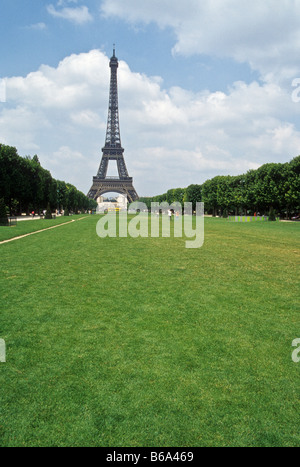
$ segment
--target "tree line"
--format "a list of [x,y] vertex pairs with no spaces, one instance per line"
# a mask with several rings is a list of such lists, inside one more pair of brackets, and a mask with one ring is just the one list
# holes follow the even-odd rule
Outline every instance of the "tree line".
[[179,202],[182,206],[186,202],[192,202],[194,211],[198,202],[205,202],[205,212],[214,216],[218,215],[226,217],[230,214],[234,215],[245,214],[255,214],[268,215],[273,209],[280,218],[288,218],[300,212],[300,155],[286,163],[268,163],[255,170],[250,170],[245,174],[237,176],[217,176],[206,181],[201,185],[194,184],[184,188],[169,189],[165,194],[152,197],[140,198],[140,201],[145,203],[150,210],[152,202],[166,202],[170,205]]
[[28,214],[33,211],[39,213],[45,210],[50,206],[51,210],[67,210],[71,212],[85,211],[96,207],[97,203],[89,198],[69,183],[54,179],[49,171],[43,168],[40,163],[37,155],[31,158],[30,156],[24,157],[19,156],[16,148],[0,144],[0,199],[2,198],[11,215],[16,215],[25,212]]

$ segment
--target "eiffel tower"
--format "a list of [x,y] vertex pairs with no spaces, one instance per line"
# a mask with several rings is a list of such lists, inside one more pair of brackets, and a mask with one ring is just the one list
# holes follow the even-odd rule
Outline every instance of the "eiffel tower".
[[[115,48],[113,48],[113,55],[110,60],[111,76],[110,85],[109,106],[107,126],[105,145],[102,149],[102,158],[98,172],[96,177],[93,177],[93,184],[87,196],[95,200],[105,193],[112,192],[116,192],[126,196],[129,203],[138,200],[138,196],[133,186],[133,179],[129,177],[124,158],[124,150],[121,145],[119,122],[118,95],[117,76],[118,60],[115,54]],[[111,177],[107,176],[108,165],[111,160],[117,161],[118,176]]]

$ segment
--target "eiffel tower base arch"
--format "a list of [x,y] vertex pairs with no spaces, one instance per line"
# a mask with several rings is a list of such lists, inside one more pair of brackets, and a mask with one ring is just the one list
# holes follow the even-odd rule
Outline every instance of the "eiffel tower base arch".
[[115,192],[126,196],[129,204],[138,200],[139,198],[134,187],[133,188],[132,178],[124,179],[124,180],[112,178],[110,179],[106,178],[104,179],[100,179],[94,176],[93,180],[93,184],[88,194],[88,197],[97,200],[101,196],[106,193],[111,192]]

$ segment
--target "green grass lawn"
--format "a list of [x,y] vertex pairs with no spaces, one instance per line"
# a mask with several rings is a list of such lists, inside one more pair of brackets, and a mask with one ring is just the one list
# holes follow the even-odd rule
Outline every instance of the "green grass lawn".
[[[222,219],[205,219],[205,243],[201,249],[185,249],[185,239],[176,238],[98,238],[96,234],[97,217],[91,216],[83,220],[0,246],[1,268],[0,338],[5,340],[7,348],[7,363],[0,363],[0,446],[104,446],[108,447],[285,446],[300,446],[299,420],[299,385],[300,365],[292,361],[292,341],[300,336],[299,303],[299,277],[300,223],[231,223]],[[7,236],[8,229],[19,229],[0,227],[0,238]]]
[[46,229],[53,226],[66,223],[75,220],[85,217],[84,215],[74,215],[72,216],[62,216],[55,219],[48,220],[46,219],[35,219],[23,221],[18,221],[16,226],[0,226],[0,242],[6,240],[16,237],[24,235],[41,230]]

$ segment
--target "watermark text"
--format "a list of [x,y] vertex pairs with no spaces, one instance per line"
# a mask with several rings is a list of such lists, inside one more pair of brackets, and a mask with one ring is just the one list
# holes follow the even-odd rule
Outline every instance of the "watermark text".
[[296,88],[292,93],[292,101],[295,103],[299,103],[300,101],[300,78],[295,78],[292,83],[292,87]]
[[[189,249],[201,248],[204,242],[204,203],[197,203],[195,212],[193,210],[192,203],[184,203],[184,207],[179,203],[173,203],[171,206],[166,203],[151,203],[151,213],[148,212],[148,207],[143,203],[138,201],[129,205],[128,210],[121,211],[118,216],[115,211],[107,213],[98,221],[96,231],[99,238],[114,237],[148,238],[149,237],[156,238],[160,237],[167,238],[172,235],[176,238],[186,238],[185,247]],[[134,215],[129,218],[129,214]]]
[[5,363],[6,361],[6,344],[4,340],[2,339],[0,339],[0,363]]
[[295,363],[299,363],[300,361],[300,338],[296,338],[292,343],[292,347],[297,347],[296,350],[293,351],[292,356],[292,361]]

